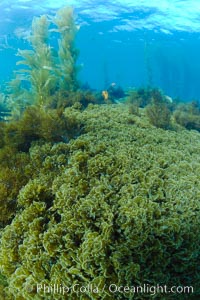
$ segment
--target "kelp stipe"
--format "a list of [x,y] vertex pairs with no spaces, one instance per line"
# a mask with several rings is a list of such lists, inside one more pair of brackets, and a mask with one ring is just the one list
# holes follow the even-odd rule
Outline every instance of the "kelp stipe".
[[57,70],[57,74],[59,77],[59,86],[60,90],[75,91],[78,87],[77,75],[78,67],[77,68],[76,63],[78,56],[78,51],[76,48],[74,43],[76,34],[78,29],[74,21],[73,13],[73,9],[69,7],[64,7],[58,11],[54,20],[54,23],[57,27],[61,37],[58,42],[59,46],[58,53],[58,64],[59,68]]
[[23,70],[18,71],[23,74],[26,70],[26,79],[28,82],[28,86],[30,86],[30,92],[32,96],[32,100],[34,104],[44,105],[47,104],[52,93],[54,93],[56,88],[57,83],[56,77],[54,71],[54,61],[52,57],[52,49],[49,45],[49,33],[48,29],[50,24],[46,16],[41,16],[33,19],[32,26],[32,33],[29,39],[33,50],[19,50],[17,55],[22,57],[24,60],[18,61],[17,65],[21,64],[26,66],[27,70],[21,69]]

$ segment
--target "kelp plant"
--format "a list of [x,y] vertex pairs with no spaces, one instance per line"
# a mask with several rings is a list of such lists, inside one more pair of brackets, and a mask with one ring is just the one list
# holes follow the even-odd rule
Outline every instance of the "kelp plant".
[[59,39],[58,59],[58,63],[59,67],[57,70],[57,74],[59,79],[59,90],[75,91],[78,86],[77,76],[78,66],[77,68],[76,63],[78,56],[78,51],[74,45],[75,37],[76,33],[78,29],[74,21],[72,8],[66,7],[59,10],[54,20],[54,24],[57,26],[61,39]]
[[[19,61],[18,60],[17,65],[24,65],[25,68],[18,70],[16,77],[10,84],[11,97],[15,99],[16,83],[19,83],[19,78],[22,78],[25,88],[21,90],[22,94],[18,97],[21,100],[19,104],[20,108],[26,106],[26,104],[38,104],[43,107],[51,106],[51,101],[56,97],[52,97],[59,91],[61,94],[65,91],[76,91],[78,84],[76,77],[78,68],[77,68],[76,63],[78,55],[78,51],[75,47],[74,41],[77,30],[73,15],[73,9],[68,7],[64,7],[57,12],[56,16],[49,19],[44,15],[40,17],[34,17],[32,24],[32,32],[28,40],[29,40],[32,50],[18,50],[18,55],[24,59]],[[50,33],[57,32],[60,36],[58,50],[50,45]],[[55,26],[54,27],[50,29],[51,26]]]

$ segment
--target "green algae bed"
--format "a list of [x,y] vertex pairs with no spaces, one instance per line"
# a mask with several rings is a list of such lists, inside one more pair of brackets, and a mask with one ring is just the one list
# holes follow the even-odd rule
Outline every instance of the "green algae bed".
[[[62,117],[72,116],[76,120],[77,128],[71,137],[66,140],[53,142],[40,136],[25,148],[16,147],[7,136],[11,137],[10,128],[3,138],[11,144],[10,148],[3,142],[0,151],[1,162],[0,179],[1,230],[0,265],[0,299],[19,299],[148,299],[197,299],[199,293],[200,215],[200,134],[196,131],[188,131],[180,127],[175,130],[163,130],[150,125],[142,110],[140,116],[130,114],[125,104],[97,105],[90,105],[83,111],[77,106],[66,108]],[[123,286],[144,285],[193,286],[193,294],[157,294],[152,298],[151,294],[112,293],[107,289],[101,293],[96,293],[89,290],[84,293],[69,292],[64,296],[59,293],[51,294],[37,291],[37,285],[64,285],[71,287],[76,284],[98,286],[99,290],[112,284]],[[64,135],[64,126],[60,135]]]

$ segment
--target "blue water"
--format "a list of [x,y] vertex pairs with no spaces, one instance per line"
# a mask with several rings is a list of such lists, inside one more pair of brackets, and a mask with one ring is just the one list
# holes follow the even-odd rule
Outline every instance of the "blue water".
[[[75,1],[77,0],[67,1],[9,0],[0,2],[0,85],[6,84],[12,77],[13,72],[16,68],[15,64],[19,58],[16,56],[18,48],[26,50],[29,46],[27,40],[30,30],[33,17],[43,14],[54,15],[56,10],[67,4],[71,4],[74,8],[77,23],[80,27],[76,43],[80,53],[78,62],[81,66],[79,77],[82,83],[88,83],[92,89],[102,90],[108,87],[112,82],[126,89],[136,87],[147,86],[149,85],[163,89],[164,93],[172,97],[178,97],[186,101],[196,99],[200,100],[200,89],[199,84],[200,62],[199,56],[200,50],[200,1],[175,1],[140,0],[97,1],[91,0]],[[56,43],[55,36],[51,43]]]

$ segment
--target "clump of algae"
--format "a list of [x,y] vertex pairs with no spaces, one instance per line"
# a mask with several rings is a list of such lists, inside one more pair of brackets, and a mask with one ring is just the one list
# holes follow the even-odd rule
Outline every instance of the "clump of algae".
[[[32,143],[28,150],[28,160],[25,170],[32,175],[25,185],[19,189],[15,215],[12,220],[1,232],[1,241],[0,260],[1,272],[6,284],[2,285],[6,299],[135,299],[149,299],[151,295],[123,293],[113,294],[106,289],[104,293],[94,293],[87,291],[83,294],[70,291],[67,295],[37,293],[37,284],[48,285],[54,284],[70,286],[77,284],[81,286],[92,284],[101,290],[104,285],[132,286],[145,284],[174,286],[192,285],[194,289],[194,296],[199,294],[199,278],[198,271],[200,236],[199,230],[200,190],[200,136],[198,132],[182,130],[178,131],[167,131],[149,125],[144,116],[131,116],[126,105],[120,105],[89,105],[84,111],[76,110],[76,118],[82,121],[85,129],[77,136],[68,142],[58,141],[54,143],[47,140],[42,143]],[[188,299],[188,295],[158,295],[154,299]],[[67,108],[62,114],[67,116],[72,108]]]

